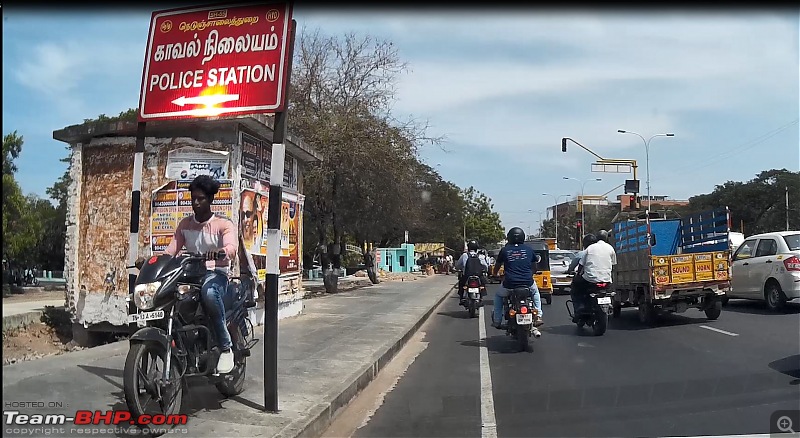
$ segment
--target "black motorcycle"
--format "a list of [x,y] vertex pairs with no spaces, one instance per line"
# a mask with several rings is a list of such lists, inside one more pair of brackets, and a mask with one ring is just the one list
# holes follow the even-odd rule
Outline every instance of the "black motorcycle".
[[520,351],[527,351],[529,348],[529,339],[532,335],[537,338],[541,336],[539,330],[532,325],[538,313],[533,303],[529,289],[525,288],[515,288],[510,293],[508,297],[503,298],[503,312],[506,323],[506,334],[515,338],[519,345]]
[[[130,347],[124,367],[123,381],[126,403],[133,416],[149,414],[148,407],[154,401],[159,414],[170,415],[179,413],[184,393],[188,390],[186,378],[205,375],[226,398],[240,394],[244,389],[246,361],[251,349],[259,341],[253,337],[253,326],[248,315],[248,309],[257,305],[253,299],[256,283],[252,276],[235,277],[231,280],[224,301],[226,323],[233,342],[234,368],[230,373],[221,375],[216,373],[216,365],[221,353],[211,324],[201,300],[200,292],[206,269],[206,256],[201,254],[187,254],[174,257],[168,255],[154,256],[143,263],[136,263],[139,270],[132,299],[139,312],[129,314],[128,323],[137,323],[140,328],[130,337]],[[223,258],[225,252],[219,252],[218,257]]]
[[471,319],[477,316],[477,308],[482,307],[483,305],[482,296],[486,295],[485,286],[482,285],[480,277],[471,274],[467,279],[463,288],[463,299],[461,303],[468,311]]
[[582,328],[586,325],[591,326],[595,336],[601,336],[606,332],[608,324],[608,318],[612,311],[612,300],[615,292],[611,291],[611,283],[592,283],[579,299],[577,296],[574,298],[583,300],[583,304],[576,312],[573,300],[567,300],[566,305],[569,314],[578,327]]

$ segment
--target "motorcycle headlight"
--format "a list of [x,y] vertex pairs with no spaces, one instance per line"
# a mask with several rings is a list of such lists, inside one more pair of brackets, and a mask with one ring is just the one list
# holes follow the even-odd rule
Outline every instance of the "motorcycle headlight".
[[134,302],[137,307],[142,310],[149,310],[154,308],[154,298],[158,289],[162,283],[160,282],[152,282],[152,283],[136,285],[134,292]]

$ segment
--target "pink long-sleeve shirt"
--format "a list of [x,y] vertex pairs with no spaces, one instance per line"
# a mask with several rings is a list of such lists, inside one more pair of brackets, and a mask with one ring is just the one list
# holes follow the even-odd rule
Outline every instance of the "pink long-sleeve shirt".
[[237,230],[232,221],[225,217],[215,215],[207,221],[202,223],[197,221],[193,214],[182,219],[178,225],[172,240],[164,252],[173,256],[178,254],[185,245],[187,252],[206,253],[213,250],[224,250],[226,254],[226,259],[206,262],[206,267],[211,270],[216,269],[229,272],[231,261],[235,258],[237,251]]

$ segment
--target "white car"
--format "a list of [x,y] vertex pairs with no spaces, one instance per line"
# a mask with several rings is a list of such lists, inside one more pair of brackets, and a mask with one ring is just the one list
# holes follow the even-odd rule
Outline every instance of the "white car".
[[732,258],[731,275],[731,288],[727,294],[728,298],[738,298],[760,300],[764,300],[770,310],[777,311],[784,307],[786,302],[800,300],[800,231],[787,231],[760,234],[748,237],[737,249]]
[[568,250],[551,250],[549,251],[551,279],[553,285],[554,293],[564,293],[571,285],[572,277],[566,274],[567,269],[574,258],[577,252]]

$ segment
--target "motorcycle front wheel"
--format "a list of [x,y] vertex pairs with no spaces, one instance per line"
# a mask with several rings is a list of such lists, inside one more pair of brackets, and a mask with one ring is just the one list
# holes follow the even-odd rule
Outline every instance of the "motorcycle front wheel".
[[127,356],[123,373],[123,384],[126,403],[134,418],[145,414],[149,415],[162,414],[168,416],[180,413],[184,389],[183,381],[179,364],[173,356],[170,364],[169,381],[163,383],[164,371],[166,367],[166,349],[159,344],[152,342],[132,344]]

